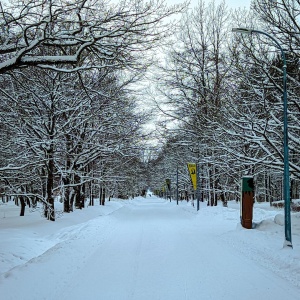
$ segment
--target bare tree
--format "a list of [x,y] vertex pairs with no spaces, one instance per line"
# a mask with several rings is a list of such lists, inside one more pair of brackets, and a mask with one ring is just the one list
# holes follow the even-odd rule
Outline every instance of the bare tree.
[[153,0],[148,3],[141,0],[130,1],[125,0],[115,4],[102,0],[78,0],[74,1],[58,0],[27,0],[25,1],[13,1],[8,4],[0,4],[0,53],[1,57],[0,68],[0,73],[31,65],[37,66],[41,68],[49,68],[67,72],[95,67],[102,68],[105,59],[105,67],[120,65],[132,66],[136,61],[138,53],[154,47],[170,31],[170,26],[165,22],[165,18],[183,10],[184,4],[171,7],[167,7],[163,0]]
[[193,11],[186,14],[183,19],[178,36],[179,43],[171,50],[159,79],[160,84],[160,90],[164,95],[166,100],[164,104],[167,109],[162,109],[165,114],[183,124],[180,128],[189,138],[189,147],[193,149],[196,162],[200,163],[202,169],[205,169],[205,177],[208,183],[208,188],[212,193],[209,197],[209,204],[213,205],[217,203],[214,191],[221,188],[221,180],[216,158],[221,156],[218,149],[218,143],[214,137],[218,122],[222,123],[223,116],[220,110],[222,103],[223,96],[226,92],[226,82],[228,70],[226,56],[227,34],[228,30],[226,26],[229,17],[229,13],[224,2],[217,5],[213,1],[206,5],[202,0]]
[[[282,80],[283,75],[282,70],[283,63],[280,52],[271,40],[261,35],[250,36],[234,36],[231,49],[234,60],[230,74],[232,79],[228,86],[227,105],[223,105],[223,112],[227,117],[228,122],[224,122],[223,130],[220,130],[220,134],[228,138],[222,140],[222,147],[228,152],[229,156],[237,162],[234,166],[260,177],[259,185],[263,185],[267,181],[261,178],[275,177],[279,184],[282,177],[275,174],[282,174],[283,164],[283,152],[282,148],[283,134],[282,128],[283,116],[282,91],[283,91]],[[289,121],[289,128],[290,168],[293,181],[299,177],[299,172],[297,164],[297,154],[299,150],[298,140],[299,126],[299,107],[298,103],[299,87],[299,55],[297,49],[298,41],[295,35],[297,31],[298,1],[270,1],[259,0],[252,2],[255,13],[252,18],[238,17],[234,27],[240,27],[257,28],[272,35],[279,41],[286,52],[287,66]]]

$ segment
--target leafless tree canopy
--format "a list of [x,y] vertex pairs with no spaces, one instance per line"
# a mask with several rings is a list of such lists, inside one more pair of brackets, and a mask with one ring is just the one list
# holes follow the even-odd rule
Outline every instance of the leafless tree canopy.
[[27,0],[25,1],[13,1],[8,5],[0,4],[0,69],[1,73],[18,68],[30,65],[58,70],[71,71],[78,70],[83,68],[122,65],[130,66],[138,53],[154,47],[169,31],[169,25],[163,20],[167,17],[182,10],[184,6],[167,7],[163,0],[153,0],[148,2],[141,0],[126,0],[115,3],[103,0],[79,0],[75,1],[53,0]]

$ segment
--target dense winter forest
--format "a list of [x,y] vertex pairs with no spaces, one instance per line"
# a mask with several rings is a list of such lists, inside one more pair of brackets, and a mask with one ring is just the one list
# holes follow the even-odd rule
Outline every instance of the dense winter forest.
[[102,205],[112,197],[126,198],[145,193],[148,188],[162,195],[166,190],[166,179],[170,180],[171,191],[174,198],[178,186],[179,197],[193,197],[193,191],[187,167],[188,162],[198,163],[199,167],[201,196],[210,205],[216,205],[218,200],[238,199],[241,175],[254,175],[256,201],[271,201],[282,199],[283,161],[283,140],[282,61],[280,52],[271,40],[262,35],[240,35],[231,32],[232,27],[256,28],[274,36],[284,49],[287,59],[288,114],[291,191],[292,199],[299,198],[300,104],[300,73],[299,69],[300,47],[300,0],[252,0],[251,9],[229,10],[225,2],[201,1],[193,9],[186,3],[169,7],[164,0],[127,0],[119,1],[97,0],[13,0],[0,3],[0,190],[2,201],[13,199],[21,204],[23,215],[25,204],[34,205],[39,201],[45,205],[45,217],[55,221],[54,199],[58,196],[63,200],[65,213],[89,205],[94,205],[94,199],[99,198]]

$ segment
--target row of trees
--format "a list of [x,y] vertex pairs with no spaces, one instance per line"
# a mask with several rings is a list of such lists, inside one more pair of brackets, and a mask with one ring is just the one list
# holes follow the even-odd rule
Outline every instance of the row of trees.
[[[219,197],[225,204],[228,199],[238,199],[241,175],[255,175],[257,199],[271,201],[281,198],[283,165],[282,136],[282,63],[279,50],[264,36],[239,36],[231,33],[231,27],[256,28],[273,35],[285,49],[288,61],[289,142],[292,197],[298,197],[299,165],[299,48],[299,20],[300,2],[295,0],[253,0],[251,10],[241,9],[235,12],[228,9],[225,2],[220,3],[200,1],[194,9],[185,11],[186,4],[169,7],[161,0],[146,2],[141,0],[112,2],[97,0],[79,0],[71,2],[62,0],[33,0],[29,1],[13,1],[0,5],[0,95],[1,99],[0,132],[0,165],[1,193],[18,196],[23,205],[27,199],[44,202],[47,219],[54,220],[54,196],[61,195],[66,212],[83,207],[88,195],[91,205],[96,194],[103,205],[105,197],[113,195],[123,198],[140,193],[148,187],[161,191],[166,178],[170,179],[174,190],[178,168],[180,193],[183,198],[192,190],[186,164],[193,161],[200,166],[201,197],[208,200],[208,205],[216,205]],[[157,84],[158,95],[157,105],[166,119],[157,125],[164,144],[158,149],[145,150],[146,137],[141,128],[150,117],[136,106],[141,96],[136,91],[149,66],[153,65],[152,50],[159,46],[166,46],[166,60],[160,63],[153,79]],[[178,28],[165,20],[177,12],[184,12]]]
[[[275,37],[285,50],[287,57],[290,167],[292,192],[292,198],[299,197],[298,187],[300,176],[299,167],[300,133],[299,105],[300,71],[299,67],[300,9],[300,2],[296,0],[252,0],[251,10],[241,9],[234,11],[228,10],[225,2],[220,3],[199,1],[198,6],[187,12],[183,18],[172,48],[170,48],[165,62],[160,64],[160,72],[157,77],[158,89],[163,96],[158,105],[166,117],[163,133],[168,141],[152,162],[153,177],[152,182],[156,189],[161,189],[165,178],[173,178],[173,190],[176,183],[175,177],[177,166],[179,167],[179,191],[191,190],[186,164],[191,161],[200,165],[202,199],[207,199],[209,205],[216,205],[218,198],[222,200],[239,198],[240,180],[243,175],[255,175],[256,195],[258,200],[274,201],[282,198],[283,160],[283,140],[282,63],[281,54],[271,40],[261,35],[248,36],[232,34],[231,27],[255,28],[266,32]],[[171,127],[169,122],[175,120],[177,125]],[[155,175],[158,171],[162,175],[160,179]]]
[[21,201],[23,214],[26,201],[40,201],[44,203],[46,217],[50,220],[55,221],[54,197],[58,195],[63,199],[65,212],[73,211],[73,207],[82,208],[88,194],[92,205],[96,193],[103,205],[107,196],[127,197],[138,194],[146,187],[145,168],[142,158],[145,138],[142,128],[149,118],[137,106],[137,97],[135,85],[144,75],[148,67],[152,62],[148,52],[159,45],[170,32],[172,24],[166,23],[166,18],[183,10],[185,5],[167,7],[163,0],[152,0],[148,2],[141,0],[113,2],[98,0],[78,0],[74,1],[56,0],[13,0],[0,5],[0,93],[1,100],[0,133],[0,185],[2,194],[18,197]]

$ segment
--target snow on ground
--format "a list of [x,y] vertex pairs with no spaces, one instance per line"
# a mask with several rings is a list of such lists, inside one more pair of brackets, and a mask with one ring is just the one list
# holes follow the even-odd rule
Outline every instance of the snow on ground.
[[[54,222],[46,221],[37,210],[31,212],[27,209],[24,217],[19,217],[19,208],[12,202],[0,204],[0,299],[27,300],[55,299],[66,300],[84,299],[123,300],[147,300],[220,299],[231,300],[238,297],[247,300],[267,298],[274,300],[291,299],[299,299],[300,283],[300,213],[292,213],[292,227],[293,249],[284,247],[284,229],[283,210],[270,207],[268,203],[255,203],[254,216],[255,229],[249,230],[242,228],[239,222],[240,216],[239,203],[229,202],[228,209],[221,206],[209,207],[202,203],[199,211],[189,203],[169,201],[148,195],[146,199],[141,197],[130,200],[113,199],[104,206],[97,205],[63,215]],[[62,206],[58,201],[56,207]]]

